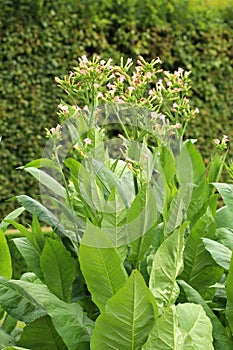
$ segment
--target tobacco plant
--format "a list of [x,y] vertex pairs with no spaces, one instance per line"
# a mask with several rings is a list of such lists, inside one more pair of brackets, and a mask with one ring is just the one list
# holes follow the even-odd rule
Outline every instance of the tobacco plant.
[[[141,56],[134,68],[131,58],[117,66],[113,65],[111,59],[106,62],[97,57],[92,61],[83,56],[68,77],[55,80],[67,92],[58,107],[60,124],[47,131],[48,142],[42,158],[32,161],[22,168],[40,181],[40,201],[23,194],[16,197],[21,207],[7,216],[1,224],[0,238],[0,301],[2,321],[0,332],[0,349],[41,349],[45,350],[62,349],[123,350],[185,349],[211,350],[232,349],[233,262],[231,258],[233,246],[232,203],[233,185],[218,183],[226,155],[217,151],[207,167],[195,146],[196,140],[184,140],[186,125],[199,112],[189,104],[190,80],[189,73],[180,68],[174,73],[163,71],[159,58],[147,63]],[[18,280],[11,279],[12,273],[11,260],[4,233],[10,223],[22,234],[12,240],[27,263],[28,271]],[[25,209],[33,215],[30,227],[23,226],[15,220]],[[214,141],[222,153],[228,140],[225,136],[222,141]],[[217,189],[226,205],[219,209]],[[45,224],[52,229],[45,233],[41,227]]]

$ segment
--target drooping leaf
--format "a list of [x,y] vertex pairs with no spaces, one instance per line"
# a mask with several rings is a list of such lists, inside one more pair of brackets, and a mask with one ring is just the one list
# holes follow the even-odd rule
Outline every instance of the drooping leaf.
[[40,168],[45,167],[57,170],[60,174],[61,170],[60,167],[58,167],[52,159],[46,158],[38,158],[40,159],[36,159],[28,163],[22,167],[19,167],[25,169],[30,167],[35,168]]
[[14,238],[13,241],[22,256],[25,260],[26,263],[30,270],[34,272],[39,278],[43,280],[43,276],[40,265],[40,255],[39,253],[30,242],[27,238]]
[[9,226],[9,224],[8,220],[14,220],[19,216],[20,216],[25,209],[24,207],[20,207],[16,209],[9,214],[4,218],[0,224],[0,229],[3,229],[1,230],[6,231],[8,226]]
[[232,184],[224,183],[213,183],[213,184],[216,188],[220,194],[225,204],[230,212],[233,212],[233,186]]
[[27,292],[18,285],[17,285],[15,280],[9,281],[2,277],[0,277],[0,304],[3,308],[5,310],[12,316],[17,319],[24,322],[30,322],[36,319],[45,315],[46,311],[42,304],[38,300],[34,298]]
[[226,270],[229,270],[232,251],[226,247],[222,244],[214,240],[213,240],[206,238],[202,238],[202,240],[207,250],[211,255],[214,260],[218,265],[222,267]]
[[67,348],[59,335],[55,329],[51,320],[50,316],[44,316],[44,317],[37,319],[24,327],[23,332],[21,336],[19,341],[17,341],[17,345],[25,348],[29,348],[32,350],[66,350]]
[[233,345],[233,343],[228,336],[225,328],[222,324],[218,318],[204,300],[199,293],[184,281],[180,280],[178,282],[185,292],[188,301],[202,306],[206,314],[209,318],[211,321],[213,329],[213,333],[214,345],[215,349],[220,350],[231,350]]
[[220,228],[229,228],[233,229],[232,211],[226,206],[223,206],[217,210],[216,219],[217,227]]
[[114,295],[126,283],[127,275],[118,252],[109,238],[100,228],[88,224],[79,249],[79,260],[82,272],[85,278],[88,288],[92,295],[93,300],[102,312],[108,299]]
[[71,298],[71,292],[72,284],[75,278],[76,264],[75,260],[74,260],[61,242],[50,238],[47,238],[42,252],[40,258],[40,264],[43,275],[47,286],[51,292],[52,292],[63,301],[70,302]]
[[159,307],[166,307],[172,305],[176,300],[179,294],[179,288],[176,281],[177,276],[181,273],[183,266],[184,235],[184,231],[188,224],[184,224],[181,228],[178,229],[172,234],[161,244],[156,253],[153,261],[150,275],[149,286],[150,289],[154,295],[157,303]]
[[214,290],[209,287],[215,283],[222,277],[223,269],[217,265],[213,259],[210,254],[205,248],[202,238],[207,238],[214,239],[215,235],[216,225],[209,207],[205,214],[201,216],[194,226],[191,229],[191,231],[187,239],[184,251],[184,268],[180,278],[184,280],[194,288],[202,295],[204,299],[210,300],[213,296]]
[[104,312],[97,318],[91,342],[91,350],[107,350],[111,349],[120,350],[140,350],[147,339],[148,335],[154,324],[156,309],[155,302],[153,296],[147,287],[142,277],[138,271],[134,270],[124,286],[111,298],[107,302]]
[[66,232],[65,229],[60,222],[58,218],[54,216],[55,215],[40,203],[34,199],[26,195],[19,195],[21,196],[16,196],[17,199],[22,206],[29,212],[34,215],[35,214],[38,218],[40,220],[44,222],[55,229],[61,236],[66,236]]
[[0,276],[2,276],[6,278],[11,278],[12,274],[12,267],[11,256],[7,242],[6,237],[5,239],[4,233],[2,229],[0,229]]
[[25,167],[24,169],[38,180],[41,184],[49,189],[57,195],[65,199],[66,197],[66,191],[64,187],[51,176],[44,171],[40,169],[32,167]]
[[[51,293],[45,285],[37,283],[32,283],[20,280],[12,280],[4,283],[5,293],[2,293],[2,288],[0,288],[0,305],[4,299],[4,306],[7,311],[14,308],[16,318],[21,319],[26,322],[30,322],[47,314],[51,317],[52,322],[56,330],[69,350],[77,350],[78,344],[82,344],[90,341],[90,337],[94,323],[88,317],[84,315],[82,307],[76,303],[67,303],[61,300]],[[9,300],[7,292],[12,290],[19,292],[22,299],[21,294],[26,295],[26,303],[23,299],[21,304],[21,308],[19,304],[18,305],[19,297],[16,301],[17,294],[15,293],[15,299]],[[42,307],[42,312],[38,312],[35,316],[35,305],[38,311],[38,306]],[[34,309],[30,312],[31,304],[27,301],[34,302]],[[23,313],[24,317],[21,317]]]

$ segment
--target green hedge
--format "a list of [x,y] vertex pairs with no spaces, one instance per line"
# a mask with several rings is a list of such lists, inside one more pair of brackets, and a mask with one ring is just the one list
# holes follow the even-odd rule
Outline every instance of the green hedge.
[[193,90],[192,103],[200,109],[200,115],[193,125],[189,128],[188,135],[199,138],[199,143],[207,159],[210,154],[212,146],[211,139],[222,134],[232,134],[233,126],[232,112],[233,108],[232,88],[233,64],[232,44],[233,40],[233,13],[232,6],[221,10],[213,9],[193,9],[187,0],[101,0],[0,0],[1,15],[0,28],[1,49],[0,100],[1,112],[0,134],[2,138],[0,149],[1,170],[0,175],[0,194],[1,218],[17,205],[13,202],[6,202],[6,198],[25,193],[34,196],[39,193],[38,185],[22,171],[15,169],[33,159],[41,156],[45,143],[44,128],[56,124],[57,105],[63,94],[55,84],[54,77],[65,75],[76,63],[78,57],[84,55],[101,54],[103,58],[112,57],[116,62],[122,55],[135,58],[139,53],[148,59],[158,56],[163,60],[165,69],[174,70],[179,66],[192,71]]

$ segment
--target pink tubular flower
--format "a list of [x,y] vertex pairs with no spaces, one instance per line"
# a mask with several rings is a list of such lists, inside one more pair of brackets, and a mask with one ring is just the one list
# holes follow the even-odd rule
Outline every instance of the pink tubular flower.
[[59,103],[58,108],[65,114],[69,113],[68,112],[68,106],[60,104]]
[[173,108],[175,109],[179,106],[178,105],[175,101],[173,104]]
[[123,75],[120,75],[119,79],[121,83],[122,81],[122,84],[125,80],[127,78]]
[[89,138],[85,138],[84,141],[84,142],[86,145],[90,145],[91,144],[91,140]]
[[197,115],[199,113],[199,109],[197,108],[196,107],[194,111]]
[[98,88],[100,85],[101,84],[95,83],[92,85],[96,88]]
[[103,98],[104,97],[102,92],[98,92],[97,97],[98,98]]
[[152,76],[152,72],[146,72],[145,74],[145,78],[148,79],[150,79]]
[[174,128],[178,129],[182,127],[182,124],[178,123],[177,122],[174,126]]

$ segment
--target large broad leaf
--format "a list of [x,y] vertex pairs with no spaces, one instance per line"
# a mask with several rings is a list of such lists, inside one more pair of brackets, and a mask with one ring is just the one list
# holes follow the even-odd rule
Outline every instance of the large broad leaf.
[[3,230],[0,229],[0,276],[2,276],[6,278],[11,278],[12,274],[12,268],[11,257],[7,242],[7,241],[4,235]]
[[116,249],[107,235],[102,230],[95,226],[87,225],[79,250],[79,260],[82,272],[85,278],[89,291],[91,292],[92,298],[102,312],[108,299],[114,295],[124,285],[127,278],[126,272],[122,264],[121,259]]
[[17,341],[17,345],[24,347],[30,348],[32,350],[66,350],[67,348],[58,333],[57,333],[49,316],[45,316],[34,321],[25,327],[19,341]]
[[185,281],[179,280],[178,282],[185,292],[187,298],[189,302],[192,302],[201,305],[205,311],[206,315],[208,316],[211,321],[213,329],[214,347],[218,350],[232,350],[233,346],[233,343],[228,336],[225,328],[222,324],[218,318],[206,303],[198,292],[186,283]]
[[214,260],[218,265],[222,267],[226,270],[229,270],[232,251],[226,247],[222,244],[218,242],[207,238],[203,238],[202,240],[207,250],[211,255]]
[[0,277],[0,304],[4,310],[6,310],[9,314],[15,318],[24,322],[30,322],[46,314],[46,310],[40,302],[30,294],[13,281],[8,281],[4,278]]
[[[116,247],[123,244],[127,244],[126,229],[126,219],[128,210],[125,206],[121,197],[114,187],[111,193],[108,198],[108,200],[105,205],[102,213],[101,228],[110,238]],[[118,238],[122,238],[121,240]]]
[[42,170],[32,167],[26,167],[25,170],[31,174],[33,176],[43,185],[49,189],[57,195],[65,199],[66,197],[66,191],[64,187],[59,183],[51,176]]
[[231,334],[233,335],[233,255],[231,258],[230,267],[227,278],[226,283],[226,292],[227,298],[226,311],[226,316],[229,326],[231,330]]
[[[128,215],[128,220],[127,229],[130,243],[131,239],[133,241],[130,245],[130,254],[128,258],[129,260],[134,262],[134,266],[137,267],[138,263],[143,259],[146,252],[148,248],[151,244],[151,237],[150,232],[155,225],[157,221],[157,210],[155,196],[153,191],[151,187],[147,185],[142,186],[131,206]],[[136,240],[134,238],[135,236]]]
[[[32,283],[20,280],[12,280],[10,281],[4,281],[0,287],[0,304],[4,303],[3,305],[5,309],[15,317],[21,319],[27,323],[45,315],[47,313],[51,318],[53,324],[56,330],[69,350],[77,350],[79,345],[90,341],[90,337],[93,326],[93,321],[92,321],[84,315],[82,307],[76,303],[68,304],[61,300],[51,293],[45,285],[36,283]],[[13,294],[12,289],[14,292],[14,298],[8,299],[8,291]],[[2,286],[5,288],[2,293]]]
[[156,299],[158,306],[162,308],[162,307],[169,306],[175,302],[179,294],[179,288],[176,281],[177,276],[181,273],[183,266],[184,232],[187,225],[185,224],[180,228],[178,229],[163,242],[158,249],[156,253],[153,261],[151,270],[150,274],[149,287],[153,293]]
[[212,299],[214,290],[209,287],[217,282],[222,277],[223,269],[217,265],[213,259],[210,254],[205,248],[202,238],[214,239],[215,237],[216,224],[209,208],[208,208],[207,212],[201,217],[199,219],[194,226],[193,226],[186,242],[184,253],[184,269],[181,275],[181,279],[185,280],[189,284],[194,288],[202,295],[204,299]]
[[30,270],[34,272],[39,278],[43,280],[43,276],[40,265],[40,255],[39,253],[30,242],[27,238],[14,238],[13,241],[23,258],[24,258],[26,263]]
[[153,349],[172,350],[176,349],[183,350],[197,349],[200,350],[214,350],[212,343],[212,326],[202,307],[198,305],[186,303],[187,304],[180,304],[176,307],[173,305],[166,309],[162,315],[158,320],[149,336],[147,343],[143,346],[142,350],[155,350]]
[[186,303],[186,304],[171,305],[169,308],[165,309],[161,317],[159,318],[149,336],[147,343],[143,346],[142,350],[170,350],[177,349],[188,350],[192,349],[205,350],[213,350],[212,327],[210,320],[206,315],[201,305],[198,305]]
[[212,325],[210,320],[207,316],[201,305],[191,304],[185,303],[187,304],[178,304],[176,308],[177,310],[179,321],[179,326],[185,336],[183,349],[186,350],[193,349],[204,350],[208,349],[209,350],[214,350],[213,344],[212,331]]
[[152,330],[146,343],[141,350],[156,350],[154,349],[163,350],[170,350],[179,349],[179,350],[183,349],[184,337],[178,325],[178,317],[175,305],[173,305],[165,309],[161,317],[157,320],[153,329]]
[[71,294],[72,284],[75,278],[76,267],[76,263],[64,246],[60,241],[57,241],[50,238],[47,238],[42,252],[40,258],[40,264],[44,279],[47,286],[55,295],[64,301],[69,302],[71,301]]
[[233,214],[233,186],[232,184],[222,183],[213,183],[214,187],[215,186],[222,197],[223,200],[229,211],[230,210]]
[[91,349],[96,350],[107,350],[111,349],[120,350],[140,350],[147,339],[148,335],[154,324],[155,314],[157,310],[153,296],[147,287],[142,277],[138,271],[134,270],[124,286],[107,302],[105,310],[97,319],[91,342]]

